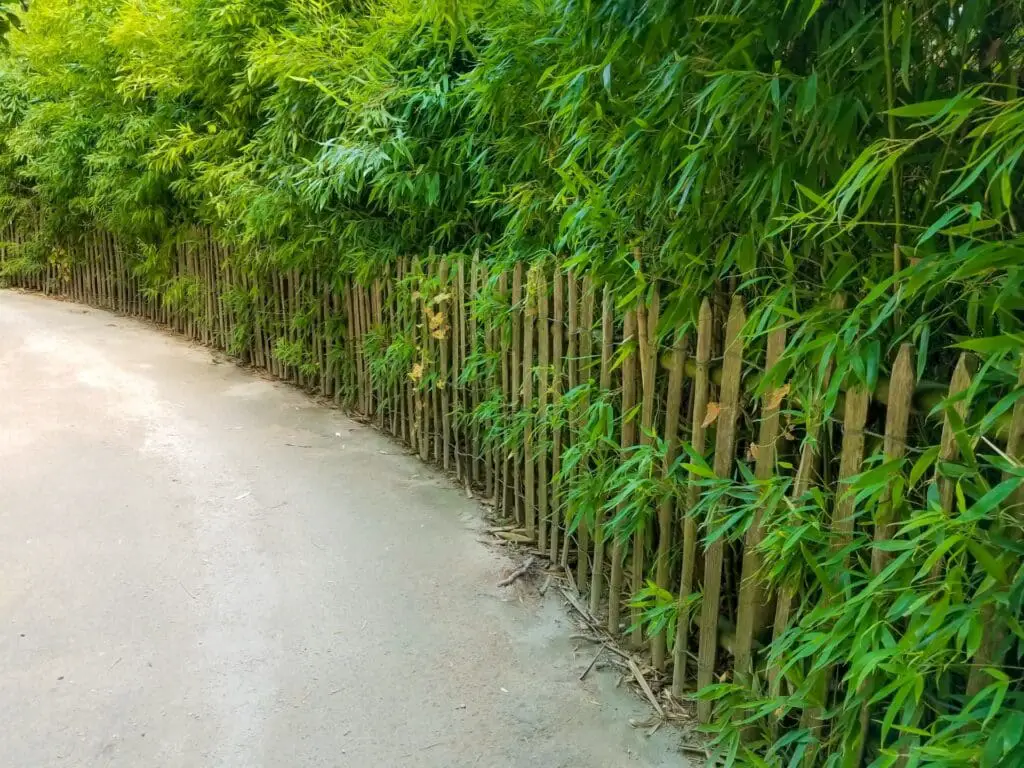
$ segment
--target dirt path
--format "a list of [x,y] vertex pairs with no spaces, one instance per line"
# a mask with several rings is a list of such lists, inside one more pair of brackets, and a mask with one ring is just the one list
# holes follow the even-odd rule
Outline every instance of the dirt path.
[[63,766],[297,768],[311,766],[565,767],[683,766],[664,730],[648,741],[626,721],[646,710],[604,674],[576,680],[594,652],[588,645],[574,658],[569,626],[552,600],[542,604],[521,589],[495,587],[509,565],[475,540],[480,509],[430,469],[400,452],[397,445],[284,385],[258,378],[158,330],[99,311],[6,291],[0,292],[0,651],[0,753],[12,768]]

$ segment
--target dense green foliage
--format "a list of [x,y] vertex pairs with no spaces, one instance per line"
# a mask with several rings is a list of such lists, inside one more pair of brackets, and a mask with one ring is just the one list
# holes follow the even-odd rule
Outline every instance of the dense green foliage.
[[[783,765],[811,754],[824,765],[855,765],[864,740],[866,761],[888,766],[909,748],[917,765],[1022,765],[1024,714],[1020,485],[1024,473],[998,440],[1017,397],[1017,364],[1024,346],[1022,199],[1024,8],[1017,0],[702,0],[35,0],[0,61],[0,212],[40,224],[39,258],[78,233],[98,227],[138,245],[138,269],[155,285],[167,280],[162,247],[196,224],[210,225],[220,239],[246,246],[246,269],[315,269],[327,279],[370,275],[408,254],[480,252],[496,268],[517,261],[560,264],[614,285],[623,307],[661,282],[663,336],[690,329],[702,297],[739,290],[749,302],[749,354],[763,356],[763,333],[782,322],[790,339],[782,362],[760,380],[760,391],[789,386],[788,424],[798,439],[834,415],[841,387],[877,387],[901,342],[915,344],[917,377],[947,382],[960,349],[976,352],[983,366],[970,391],[958,463],[937,466],[934,448],[887,465],[875,440],[876,467],[855,482],[858,520],[868,521],[891,496],[906,526],[891,544],[893,558],[882,579],[872,577],[868,533],[836,555],[827,530],[836,491],[825,482],[790,504],[791,477],[709,479],[698,512],[706,534],[740,541],[756,509],[767,509],[764,554],[773,582],[800,589],[793,628],[761,660],[785,671],[788,683],[777,696],[726,683],[716,687],[722,752],[750,765]],[[645,524],[660,497],[680,490],[634,484],[656,461],[656,443],[624,469],[614,461],[611,405],[591,403],[593,440],[571,457],[595,467],[569,495],[585,513],[610,499],[617,532]],[[834,668],[847,680],[829,704],[822,748],[797,717],[819,687],[814,672]],[[965,696],[966,679],[986,629],[1000,627],[1002,670],[991,668],[980,694]],[[947,402],[914,419],[915,445],[935,445]],[[379,341],[380,376],[412,360],[408,340]],[[949,516],[939,508],[935,473],[956,483],[956,506]],[[519,433],[487,415],[488,401],[474,417],[500,438]],[[639,598],[660,623],[675,619],[654,593]],[[867,736],[858,727],[863,704],[870,696],[874,721]],[[774,742],[765,713],[783,716],[785,737]],[[746,748],[738,738],[748,717],[761,726]],[[687,456],[679,477],[703,468],[700,456]],[[845,293],[848,312],[830,310],[834,294]],[[934,577],[934,552],[942,552],[942,577]],[[11,19],[1,4],[0,34]]]

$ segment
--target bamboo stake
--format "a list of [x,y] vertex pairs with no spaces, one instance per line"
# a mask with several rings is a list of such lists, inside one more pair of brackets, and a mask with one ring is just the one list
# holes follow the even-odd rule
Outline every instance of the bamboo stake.
[[[523,312],[521,307],[524,270],[523,262],[517,262],[514,267],[512,283],[512,357],[510,363],[511,377],[511,388],[510,415],[515,418],[522,389],[522,338]],[[522,486],[522,468],[519,450],[515,447],[512,451],[512,476],[511,491],[516,521],[523,524],[525,520],[524,511],[519,491]]]
[[[592,277],[586,275],[582,282],[582,297],[576,327],[578,359],[576,366],[576,372],[578,385],[585,378],[589,383],[593,366],[593,357],[595,293]],[[577,531],[577,585],[581,592],[588,588],[591,543],[590,538],[590,524],[581,518]],[[589,396],[584,396],[579,405],[579,417],[576,422],[581,421],[589,405]],[[610,388],[611,362],[609,358],[608,363],[608,385]],[[613,337],[609,335],[609,344],[613,342]],[[609,333],[613,333],[613,328],[609,326]],[[578,424],[577,428],[581,429],[583,424]],[[570,539],[566,537],[564,542],[568,543]],[[577,471],[585,471],[581,466]]]
[[[495,446],[495,455],[494,459],[497,485],[496,494],[496,506],[505,517],[514,517],[514,509],[509,504],[510,460],[504,445],[499,440]],[[506,424],[512,419],[512,398],[511,375],[508,350],[504,343],[506,328],[499,329],[495,329],[492,336],[493,350],[499,355],[501,363],[502,400],[504,420]],[[503,302],[508,295],[508,278],[506,272],[499,275],[499,291]],[[511,310],[508,316],[512,316]]]
[[[571,391],[577,386],[579,365],[578,354],[579,283],[575,274],[570,271],[567,275],[568,285],[568,322],[567,341],[568,387]],[[589,547],[585,545],[588,539],[586,521],[578,518],[576,528],[577,572],[577,583],[585,586]],[[566,535],[563,540],[560,562],[563,568],[568,568],[570,548],[572,544],[572,536]],[[577,422],[570,426],[568,440],[570,446],[578,437],[580,426]],[[578,466],[574,472],[575,476],[584,469]],[[584,578],[580,578],[579,569],[582,568]]]
[[[483,456],[484,451],[481,438],[480,428],[474,418],[469,438],[471,449],[472,480],[476,485],[483,481],[485,496],[490,497],[493,492],[493,479],[489,463]],[[469,301],[467,305],[469,328],[469,348],[473,354],[477,353],[480,343],[476,306],[479,295],[479,282],[480,274],[479,251],[474,251],[470,271]],[[474,378],[470,385],[471,408],[474,415],[478,412],[480,401],[480,384],[478,378]]]
[[[678,429],[682,400],[686,344],[684,335],[678,335],[672,349],[672,360],[667,391],[664,436],[666,451],[662,470],[665,477],[669,476],[672,467],[679,452]],[[670,553],[674,539],[673,502],[666,498],[658,507],[658,545],[655,582],[660,588],[668,590],[670,585]],[[659,672],[664,671],[666,664],[667,638],[664,629],[652,638],[652,664]]]
[[525,516],[526,535],[532,538],[536,535],[536,495],[533,453],[533,381],[534,377],[533,364],[534,330],[536,317],[537,273],[535,269],[531,269],[527,276],[528,280],[526,302],[523,315],[522,399],[522,410],[528,416],[525,426],[523,460],[524,488],[523,497]]
[[[537,290],[535,305],[537,309],[538,370],[539,377],[538,388],[538,429],[540,446],[546,445],[547,430],[546,426],[549,385],[550,327],[548,308],[547,286],[543,279],[543,273],[538,272],[538,278],[535,283]],[[538,452],[536,457],[538,541],[538,548],[542,551],[547,551],[549,531],[558,526],[549,519],[549,478],[547,472],[547,449]]]
[[[744,342],[742,332],[746,319],[742,299],[734,294],[727,324],[723,369],[723,382],[720,398],[713,469],[717,477],[724,479],[730,477],[734,458]],[[717,635],[724,550],[724,541],[720,538],[708,546],[706,554],[698,662],[698,692],[713,683],[718,641]],[[698,718],[701,723],[709,723],[711,712],[711,701],[701,699],[697,703]]]
[[[440,348],[440,364],[439,393],[441,413],[442,450],[441,463],[445,471],[450,470],[451,439],[450,396],[451,386],[449,366],[449,352],[452,333],[451,326],[448,321],[451,315],[447,308],[451,301],[444,301],[437,304],[437,311],[443,315],[442,325],[438,330],[437,343]],[[448,265],[446,259],[441,259],[438,268],[438,275],[441,294],[447,293],[448,277]]]
[[[634,446],[636,442],[636,422],[629,416],[636,403],[636,351],[631,345],[622,361],[621,372],[623,383],[620,417],[622,423],[620,447],[623,453]],[[611,565],[608,594],[608,616],[607,629],[614,636],[619,634],[619,619],[622,594],[624,545],[621,536],[614,536],[612,542]],[[630,344],[637,332],[636,310],[630,310],[625,313],[622,345]]]
[[[842,490],[861,469],[865,440],[864,431],[870,398],[867,390],[861,386],[855,386],[848,390],[845,407],[839,478],[836,493],[836,503],[832,521],[833,547],[840,551],[851,544],[854,527],[854,496]],[[800,723],[815,737],[815,743],[810,744],[804,763],[811,765],[817,754],[816,743],[820,739],[824,726],[822,714],[827,705],[827,698],[832,672],[831,667],[825,667],[811,674],[818,678],[812,681],[810,705],[804,710]],[[844,559],[844,568],[848,566],[849,556]]]
[[[935,480],[938,484],[941,509],[948,516],[952,510],[955,485],[952,479],[940,474],[939,469],[940,465],[955,460],[959,453],[956,437],[956,428],[947,412],[944,420],[936,466]],[[948,396],[953,398],[967,390],[970,385],[973,372],[969,354],[965,352],[960,355],[952,376]],[[966,417],[968,403],[967,398],[962,397],[952,407],[962,423]],[[936,564],[936,568],[941,569],[941,562]]]
[[[562,275],[556,266],[553,276],[553,321],[551,325],[552,359],[553,372],[552,381],[552,397],[555,403],[560,403],[562,394],[563,356],[562,358],[564,314],[564,281]],[[549,541],[550,546],[549,557],[552,562],[556,562],[559,549],[560,530],[564,519],[562,512],[560,483],[553,483],[551,503],[551,523]],[[552,456],[551,477],[558,478],[561,469],[562,431],[559,422],[552,429]],[[587,559],[585,553],[577,559],[582,560]]]
[[[690,605],[696,561],[697,539],[697,525],[693,515],[693,510],[697,503],[699,489],[696,483],[696,476],[691,473],[687,493],[683,529],[683,559],[675,642],[674,647],[672,693],[677,698],[681,697],[685,683],[689,641]],[[693,393],[691,444],[694,451],[702,456],[705,452],[707,427],[704,423],[707,411],[710,387],[709,369],[714,320],[709,301],[705,298],[702,302],[699,313],[696,349],[696,364]]]
[[[994,611],[992,603],[987,603],[982,609],[982,642],[973,660],[966,689],[968,702],[989,684],[991,677],[985,670],[1002,662],[1001,651],[1005,634],[1004,621],[994,624]],[[1006,455],[1016,461],[1024,460],[1024,397],[1016,401],[1013,409],[1006,447]],[[1018,524],[1007,531],[1008,535],[1015,540],[1019,540],[1022,520],[1024,516],[1024,487],[1020,487],[1009,497],[1006,509]],[[1024,357],[1020,363],[1017,389],[1024,388]],[[1009,473],[1003,473],[1003,482],[1013,478]],[[1000,524],[1000,530],[1005,528]]]
[[458,332],[453,340],[456,346],[453,377],[453,388],[454,410],[458,417],[454,434],[454,443],[456,476],[460,480],[466,479],[468,485],[472,476],[472,471],[468,455],[469,451],[468,441],[464,439],[464,432],[461,425],[464,423],[468,400],[467,393],[462,383],[462,373],[465,369],[467,333],[467,298],[465,292],[465,259],[460,257],[457,268],[455,304]]
[[[612,371],[611,367],[614,344],[614,306],[610,287],[605,286],[602,303],[602,351],[599,386],[602,393],[608,393],[611,388]],[[590,592],[590,612],[594,615],[598,615],[603,588],[605,560],[605,539],[603,527],[604,512],[599,508],[595,512],[595,521],[593,529],[593,559]],[[580,547],[579,552],[580,559],[586,559],[588,551]],[[585,570],[580,580],[585,582]],[[586,467],[581,467],[579,471],[586,471]],[[570,340],[570,349],[575,348]],[[570,367],[571,376],[575,375]]]
[[[654,283],[649,310],[641,302],[636,311],[642,391],[640,446],[650,446],[653,427],[653,417],[656,388],[657,352],[657,329],[660,311],[660,297],[658,285]],[[637,595],[643,589],[646,570],[647,522],[642,520],[633,533],[632,594]],[[641,647],[643,640],[643,632],[640,621],[641,609],[635,605],[631,608],[632,638],[633,647]],[[636,256],[639,262],[639,251]]]
[[[754,637],[766,628],[766,617],[763,610],[766,597],[766,590],[760,573],[761,565],[759,547],[763,537],[762,512],[758,507],[745,538],[744,545],[734,650],[735,668],[737,679],[746,680],[752,675],[751,652]],[[775,473],[777,453],[776,444],[779,434],[779,414],[781,399],[775,393],[766,392],[762,398],[762,415],[755,459],[755,477],[759,480],[767,480]],[[766,347],[765,372],[770,372],[780,359],[786,345],[786,332],[783,326],[769,333]]]
[[[884,448],[886,462],[898,461],[906,455],[906,431],[910,416],[910,402],[913,396],[914,375],[911,360],[913,349],[909,344],[902,344],[893,366],[889,404],[886,414],[886,430]],[[892,482],[888,482],[874,522],[874,547],[871,551],[871,571],[875,576],[882,572],[889,560],[889,553],[877,546],[891,538],[893,518]],[[870,709],[867,704],[874,686],[869,678],[861,691],[864,701],[860,709],[860,732],[857,738],[856,752],[857,756],[856,765],[860,764],[866,740],[870,717]]]

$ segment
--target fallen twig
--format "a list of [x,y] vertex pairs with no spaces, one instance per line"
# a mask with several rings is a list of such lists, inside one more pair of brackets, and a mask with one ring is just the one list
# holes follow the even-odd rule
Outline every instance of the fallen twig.
[[605,649],[607,643],[602,643],[600,647],[590,663],[580,676],[578,680],[583,681],[594,666]]
[[553,576],[549,574],[543,583],[539,590],[540,596],[544,596],[551,584]]
[[527,573],[532,566],[536,559],[532,554],[525,562],[505,578],[498,582],[498,587],[504,587],[510,585]]
[[633,675],[651,704],[662,718],[665,716],[664,710],[654,695],[642,672],[634,659],[630,658],[628,664]]
[[495,534],[497,537],[506,541],[521,543],[531,543],[535,540],[533,537],[513,531],[500,531]]

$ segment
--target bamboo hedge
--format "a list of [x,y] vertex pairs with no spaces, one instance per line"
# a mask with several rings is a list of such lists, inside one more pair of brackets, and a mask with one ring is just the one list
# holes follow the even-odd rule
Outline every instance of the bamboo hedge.
[[0,62],[0,280],[149,318],[343,403],[487,495],[537,549],[570,568],[593,613],[662,672],[669,693],[693,698],[720,762],[739,765],[1024,765],[1022,489],[1024,442],[1024,243],[1020,235],[1024,102],[1019,96],[1024,9],[1019,2],[683,0],[35,0],[9,29]]

